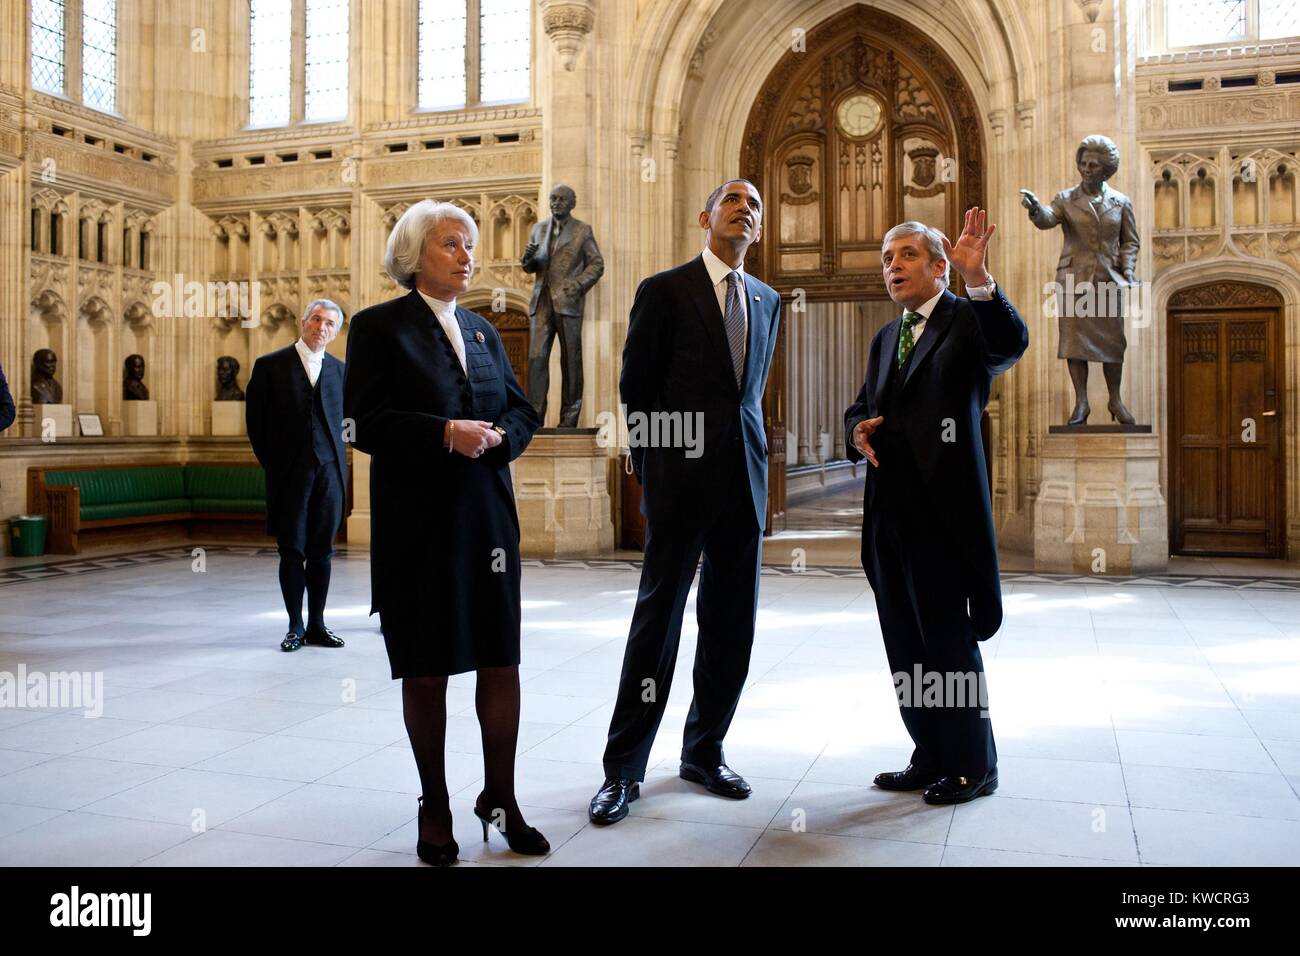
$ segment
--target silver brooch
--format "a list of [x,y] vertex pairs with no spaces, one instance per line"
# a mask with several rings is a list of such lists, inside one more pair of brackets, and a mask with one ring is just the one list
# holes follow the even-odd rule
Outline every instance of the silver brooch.
[[485,342],[485,337],[481,330],[476,330],[475,335],[475,339],[479,344]]

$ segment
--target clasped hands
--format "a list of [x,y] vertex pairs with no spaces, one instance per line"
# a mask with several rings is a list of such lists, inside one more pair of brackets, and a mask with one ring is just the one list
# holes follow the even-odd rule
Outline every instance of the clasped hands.
[[487,450],[502,444],[502,435],[494,429],[493,423],[479,420],[452,420],[448,422],[444,438],[444,448],[450,443],[450,450],[471,458],[478,458]]

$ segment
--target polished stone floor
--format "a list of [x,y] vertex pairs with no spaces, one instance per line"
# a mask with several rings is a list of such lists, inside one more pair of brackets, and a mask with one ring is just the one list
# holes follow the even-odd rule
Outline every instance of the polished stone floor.
[[[626,821],[605,830],[588,825],[584,806],[600,781],[600,757],[637,583],[636,567],[616,562],[527,562],[524,574],[523,716],[517,777],[520,801],[555,849],[544,861],[514,856],[497,835],[485,846],[470,811],[482,774],[472,675],[454,678],[449,692],[448,777],[464,864],[567,865],[1290,865],[1300,858],[1300,592],[1277,583],[1177,578],[1120,584],[1007,576],[1005,629],[985,647],[1002,783],[997,795],[955,808],[929,808],[915,795],[873,790],[873,774],[905,765],[908,751],[884,660],[873,599],[860,573],[766,569],[750,678],[727,744],[727,761],[751,781],[755,796],[740,803],[716,798],[676,778],[675,761],[689,697],[694,628],[686,627],[677,677],[642,797]],[[0,582],[0,673],[86,671],[103,674],[104,715],[0,706],[0,863],[12,865],[414,865],[416,776],[376,621],[368,618],[368,560],[360,554],[337,559],[328,620],[348,647],[280,653],[282,626],[273,555],[263,550],[210,548],[200,574],[188,549],[26,568],[31,577]]]

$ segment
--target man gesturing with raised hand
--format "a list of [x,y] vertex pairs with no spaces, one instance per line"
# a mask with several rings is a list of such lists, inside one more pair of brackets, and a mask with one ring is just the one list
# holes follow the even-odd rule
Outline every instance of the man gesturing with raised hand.
[[[863,388],[845,414],[846,444],[851,461],[868,460],[861,549],[863,568],[875,594],[881,628],[903,720],[915,746],[907,769],[877,774],[874,784],[889,790],[923,790],[926,803],[963,803],[997,788],[996,750],[989,716],[979,643],[995,634],[1003,618],[997,556],[980,423],[994,377],[1012,367],[1028,346],[1028,329],[984,265],[986,249],[995,229],[980,208],[971,208],[956,244],[934,228],[908,221],[886,232],[882,245],[882,263],[887,293],[904,312],[873,338]],[[968,297],[960,298],[948,289],[950,267],[962,274]],[[937,682],[942,694],[927,693]]]

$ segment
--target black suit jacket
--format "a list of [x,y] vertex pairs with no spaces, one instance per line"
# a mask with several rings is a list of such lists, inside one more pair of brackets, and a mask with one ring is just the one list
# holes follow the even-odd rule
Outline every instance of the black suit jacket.
[[2,369],[0,367],[0,432],[6,429],[14,422],[16,415],[16,407]]
[[[946,290],[931,313],[905,375],[902,406],[889,414],[901,417],[901,432],[920,472],[923,487],[917,490],[917,506],[928,508],[936,526],[947,529],[944,542],[924,542],[928,546],[947,547],[950,541],[963,549],[973,570],[966,587],[973,628],[981,641],[992,636],[1001,624],[1002,610],[997,554],[980,421],[990,393],[992,378],[1012,367],[1028,347],[1028,330],[999,287],[989,302],[960,298]],[[852,432],[860,421],[878,416],[898,344],[902,319],[894,319],[872,341],[865,380],[855,402],[845,412],[846,450],[852,462],[864,458],[853,445]],[[862,543],[865,564],[872,544],[873,500],[878,470],[869,466],[864,495],[864,522]],[[888,469],[891,463],[882,456],[880,468]]]
[[[716,512],[720,504],[743,492],[733,482],[735,454],[743,448],[748,487],[760,531],[765,527],[768,453],[761,403],[777,341],[780,295],[753,276],[745,275],[749,320],[745,369],[738,389],[722,314],[702,255],[685,264],[645,279],[637,290],[624,349],[619,391],[628,416],[631,461],[643,487],[641,511],[651,521],[696,521]],[[636,447],[634,413],[651,416],[660,412],[703,415],[702,454],[692,459],[682,447]]]
[[[499,605],[512,613],[517,630],[519,613],[519,526],[508,463],[522,454],[541,422],[516,380],[496,328],[483,317],[458,306],[455,313],[466,351],[467,377],[436,317],[415,290],[406,295],[357,312],[350,326],[344,405],[347,414],[356,424],[355,446],[371,456],[371,539],[372,609],[420,624],[441,641],[459,631],[470,642],[474,626],[482,627],[486,608]],[[507,432],[502,442],[476,459],[448,452],[443,443],[448,419],[473,419],[493,422]]]
[[[267,490],[267,530],[276,535],[280,513],[297,503],[282,500],[287,480],[304,448],[304,434],[310,426],[309,420],[313,412],[313,388],[295,347],[289,346],[259,357],[254,364],[246,389],[245,413],[248,436],[256,457],[266,472]],[[326,352],[318,382],[323,406],[331,427],[330,434],[335,453],[341,489],[347,487],[346,447],[343,438],[343,401],[344,363]]]

